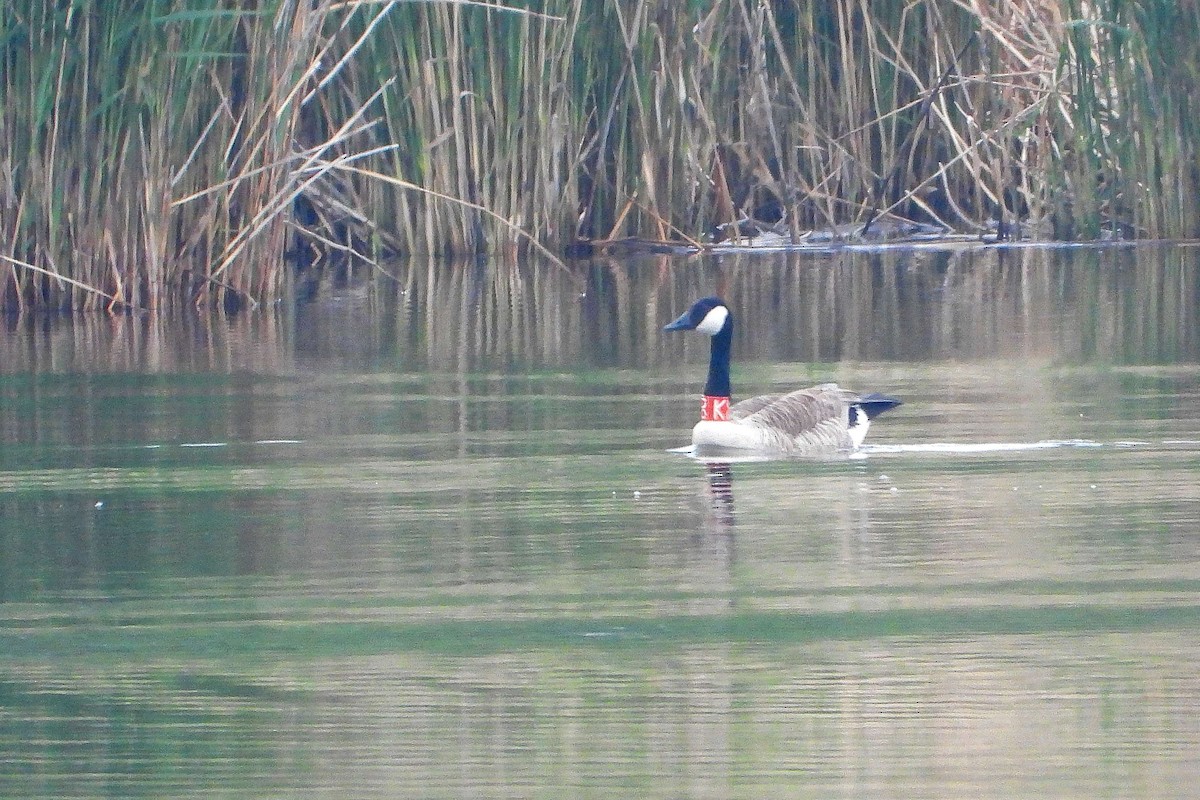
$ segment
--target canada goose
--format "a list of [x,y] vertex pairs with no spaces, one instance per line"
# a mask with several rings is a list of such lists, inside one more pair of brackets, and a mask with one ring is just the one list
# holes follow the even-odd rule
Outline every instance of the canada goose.
[[861,445],[873,418],[901,404],[899,399],[876,393],[861,395],[829,383],[780,395],[761,395],[730,405],[730,356],[733,328],[733,316],[724,301],[716,297],[708,297],[697,301],[675,321],[665,326],[664,331],[695,330],[711,337],[711,355],[700,420],[692,430],[693,453],[697,455],[723,454],[732,451],[803,455],[855,449]]

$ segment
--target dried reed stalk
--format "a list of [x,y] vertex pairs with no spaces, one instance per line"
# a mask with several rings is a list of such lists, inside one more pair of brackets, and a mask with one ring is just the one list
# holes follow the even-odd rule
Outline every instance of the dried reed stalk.
[[1200,11],[1192,4],[1019,0],[1000,4],[971,0],[716,1],[701,8],[662,0],[548,0],[540,12],[473,0],[290,3],[234,9],[216,1],[94,4],[34,0],[0,9],[5,114],[0,117],[0,300],[4,308],[159,308],[184,296],[225,306],[286,295],[289,256],[316,252],[376,265],[396,254],[559,249],[576,239],[696,239],[743,224],[792,234],[871,220],[872,211],[969,230],[1073,238],[1109,235],[1183,237],[1200,234],[1194,88],[1200,69]]

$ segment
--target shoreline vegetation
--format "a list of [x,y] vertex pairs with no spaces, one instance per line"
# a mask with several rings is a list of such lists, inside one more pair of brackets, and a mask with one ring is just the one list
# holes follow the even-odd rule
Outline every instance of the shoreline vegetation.
[[1200,90],[1200,8],[1191,3],[1058,0],[988,3],[977,0],[812,0],[681,2],[662,0],[547,0],[531,7],[464,0],[413,2],[74,2],[27,1],[0,9],[0,88],[0,306],[7,310],[158,309],[181,301],[232,308],[285,298],[295,273],[330,263],[380,265],[399,256],[540,253],[553,261],[629,240],[685,249],[757,235],[795,243],[817,231],[871,232],[896,226],[999,239],[1193,238],[1200,235],[1196,92]]

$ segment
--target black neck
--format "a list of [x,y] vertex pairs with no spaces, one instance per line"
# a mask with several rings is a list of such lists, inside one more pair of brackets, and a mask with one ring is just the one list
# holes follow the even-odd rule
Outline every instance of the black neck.
[[708,396],[731,397],[730,376],[730,355],[733,327],[733,319],[731,314],[720,332],[712,337],[709,369],[704,394]]

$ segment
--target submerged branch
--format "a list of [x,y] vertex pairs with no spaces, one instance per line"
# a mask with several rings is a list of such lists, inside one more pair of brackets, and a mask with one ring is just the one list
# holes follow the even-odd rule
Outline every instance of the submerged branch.
[[115,305],[122,305],[132,310],[141,311],[147,310],[119,298],[98,288],[66,276],[60,273],[4,254],[0,254],[1,259],[13,265],[54,279],[92,294],[108,300],[110,309]]

